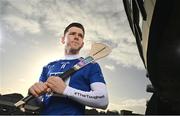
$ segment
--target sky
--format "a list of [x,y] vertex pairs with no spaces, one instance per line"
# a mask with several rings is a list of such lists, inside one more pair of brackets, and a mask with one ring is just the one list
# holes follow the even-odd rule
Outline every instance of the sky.
[[86,31],[84,48],[81,51],[80,55],[86,56],[93,42],[100,42],[108,45],[113,49],[110,55],[98,61],[102,69],[104,77],[106,81],[109,95],[109,104],[108,109],[120,111],[124,109],[131,110],[135,113],[145,113],[146,102],[152,94],[146,93],[146,85],[150,83],[146,76],[146,71],[142,62],[139,56],[134,36],[132,35],[124,9],[123,4],[121,0],[0,0],[0,94],[16,93],[20,93],[25,96],[27,95],[27,90],[33,83],[37,82],[42,70],[42,67],[52,61],[60,59],[63,55],[63,46],[60,42],[60,38],[62,37],[64,29],[67,25],[73,22],[79,22],[83,24]]

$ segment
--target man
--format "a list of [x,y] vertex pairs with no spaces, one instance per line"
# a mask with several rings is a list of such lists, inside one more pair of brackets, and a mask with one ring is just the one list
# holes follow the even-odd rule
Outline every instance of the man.
[[65,82],[59,77],[57,75],[62,73],[69,69],[78,62],[80,61],[79,52],[81,48],[82,48],[84,44],[83,40],[84,40],[85,31],[83,26],[79,23],[70,23],[72,24],[68,25],[64,31],[64,35],[61,39],[61,43],[65,45],[64,53],[65,57],[66,58],[56,61],[50,63],[44,67],[40,78],[40,82],[36,83],[30,87],[29,92],[35,96],[38,97],[50,90],[62,96],[55,96],[43,95],[44,110],[40,113],[43,114],[62,115],[60,114],[67,115],[84,114],[85,110],[85,106],[88,106],[96,108],[106,109],[108,104],[108,99],[107,90],[103,76],[100,67],[97,63],[93,63],[89,64],[83,68],[76,72]]

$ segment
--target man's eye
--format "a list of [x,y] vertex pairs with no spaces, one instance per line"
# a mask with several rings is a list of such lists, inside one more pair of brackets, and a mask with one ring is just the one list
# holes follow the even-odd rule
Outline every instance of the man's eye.
[[70,35],[74,35],[76,33],[70,33]]
[[83,35],[81,34],[79,34],[79,37],[83,38]]

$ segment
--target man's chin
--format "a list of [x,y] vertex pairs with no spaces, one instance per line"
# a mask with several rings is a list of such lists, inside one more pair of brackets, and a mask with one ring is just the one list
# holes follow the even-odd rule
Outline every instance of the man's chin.
[[80,46],[73,46],[71,49],[79,51],[81,48]]

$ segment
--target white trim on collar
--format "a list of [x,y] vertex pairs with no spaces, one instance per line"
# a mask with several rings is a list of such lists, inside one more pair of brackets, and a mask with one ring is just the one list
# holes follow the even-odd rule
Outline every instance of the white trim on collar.
[[80,58],[80,56],[78,55],[65,55],[63,58],[63,59],[68,60],[72,60]]

